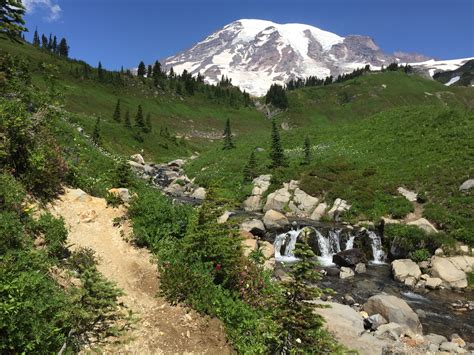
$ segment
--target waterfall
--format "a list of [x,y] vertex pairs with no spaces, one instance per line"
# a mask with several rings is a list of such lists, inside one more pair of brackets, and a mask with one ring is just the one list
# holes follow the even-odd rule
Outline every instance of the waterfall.
[[[332,259],[333,253],[334,255],[334,250],[333,246],[331,242],[331,237],[326,238],[317,230],[315,230],[317,238],[319,249],[321,254],[318,258],[322,266],[328,266],[333,264]],[[339,239],[337,234],[337,240]],[[341,248],[338,245],[339,249]],[[334,241],[334,236],[333,239]]]
[[373,261],[371,261],[375,264],[380,264],[384,262],[385,255],[382,249],[382,244],[380,236],[379,236],[375,233],[369,230],[368,235],[372,242],[371,245],[373,253]]
[[354,249],[353,248],[354,243],[355,235],[350,235],[349,239],[347,241],[345,249],[346,250]]
[[340,242],[340,234],[341,230],[336,230],[334,231],[329,231],[329,240],[331,248],[331,252],[334,254],[338,253],[341,251]]
[[[288,232],[277,235],[274,242],[275,256],[275,261],[286,262],[293,262],[298,260],[294,255],[294,250],[297,242],[297,238],[301,231],[299,230],[293,230]],[[282,256],[281,249],[287,243],[283,254]]]

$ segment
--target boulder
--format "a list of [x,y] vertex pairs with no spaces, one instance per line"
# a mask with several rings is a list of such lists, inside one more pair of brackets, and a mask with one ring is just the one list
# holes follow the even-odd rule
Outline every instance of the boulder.
[[435,289],[439,288],[442,284],[442,280],[440,278],[436,278],[436,277],[434,278],[429,278],[426,280],[425,287],[431,289]]
[[310,216],[317,205],[319,201],[319,199],[308,194],[302,190],[298,188],[294,190],[293,200],[289,203],[289,207],[291,211],[293,211],[296,215],[304,217]]
[[405,301],[395,296],[384,294],[379,294],[369,298],[362,308],[370,315],[377,314],[381,315],[390,322],[399,324],[403,326],[407,326],[410,330],[417,334],[422,334],[422,326],[417,315]]
[[375,314],[369,317],[364,321],[369,325],[370,329],[374,330],[374,331],[378,329],[381,325],[389,323],[387,321],[382,315],[378,314]]
[[268,195],[266,203],[263,209],[264,212],[271,210],[280,211],[282,211],[287,207],[291,197],[291,193],[285,188],[282,188]]
[[327,214],[328,214],[328,216],[335,220],[338,220],[340,215],[341,214],[346,211],[347,211],[352,207],[346,201],[339,198],[337,198],[334,202],[333,206],[331,208]]
[[88,202],[92,200],[92,197],[82,190],[80,189],[71,189],[69,193],[70,199],[74,201],[84,202]]
[[271,175],[261,175],[253,180],[253,186],[252,195],[259,196],[263,195],[268,189],[271,184]]
[[342,266],[344,267],[341,267],[339,277],[341,279],[345,279],[349,278],[354,277],[355,273],[354,272],[351,268]]
[[411,277],[417,280],[421,277],[422,273],[418,265],[413,261],[409,259],[399,259],[401,260],[396,260],[392,262],[392,270],[394,277],[397,281],[404,282],[407,278]]
[[299,186],[300,182],[296,180],[292,180],[288,183],[284,183],[283,186],[288,190],[292,192],[296,190]]
[[442,342],[444,343],[440,344],[439,349],[442,351],[450,353],[458,353],[459,347],[457,344],[450,342]]
[[279,229],[283,229],[289,225],[290,224],[287,218],[282,214],[281,213],[274,210],[270,210],[265,213],[263,220],[264,225],[268,229],[278,230]]
[[181,185],[176,183],[172,183],[164,189],[164,192],[173,196],[182,196],[185,192],[185,187]]
[[120,198],[123,202],[127,203],[130,201],[131,197],[129,190],[126,188],[113,188],[107,191],[109,192],[109,193]]
[[314,210],[310,217],[310,219],[317,221],[318,221],[323,217],[328,206],[327,204],[323,202],[324,203],[320,203]]
[[185,165],[186,161],[182,159],[177,159],[167,163],[168,167],[174,167],[181,168]]
[[462,348],[466,346],[466,342],[457,334],[455,333],[450,336],[450,338],[451,342],[456,344],[460,347]]
[[192,198],[200,200],[204,200],[206,197],[206,190],[202,187],[198,187],[191,195]]
[[135,154],[131,156],[130,155],[130,159],[135,162],[139,164],[144,165],[145,163],[143,156],[140,154]]
[[468,256],[462,256],[461,255],[457,256],[449,257],[449,260],[459,269],[465,272],[465,273],[472,272],[474,268],[474,257]]
[[359,263],[357,264],[356,264],[355,268],[355,272],[358,273],[365,273],[367,271],[366,264],[364,263]]
[[263,236],[265,232],[265,227],[262,221],[257,219],[250,219],[252,220],[247,220],[243,222],[240,226],[240,230],[241,230],[252,233],[254,235]]
[[394,340],[398,340],[400,337],[406,333],[406,328],[401,325],[397,323],[389,322],[391,323],[380,325],[375,333],[375,336],[379,338],[390,338]]
[[274,258],[275,252],[274,245],[266,241],[261,241],[257,244],[259,244],[259,248],[265,258],[265,259],[269,259]]
[[363,319],[360,314],[349,306],[336,303],[317,301],[313,302],[325,306],[325,308],[315,308],[315,312],[325,318],[325,325],[330,333],[334,334],[336,340],[348,348],[357,350],[362,354],[382,354],[383,348],[388,345],[387,341],[379,339],[369,334],[364,332],[364,326]]
[[218,216],[217,223],[219,224],[223,224],[227,222],[229,218],[233,213],[226,210],[219,218]]
[[468,179],[461,184],[458,191],[465,192],[469,190],[474,187],[474,179]]
[[334,255],[332,260],[335,264],[339,266],[350,267],[354,267],[358,264],[361,263],[365,264],[367,262],[367,258],[362,250],[357,248],[352,248],[354,249],[345,250],[338,253]]
[[258,246],[257,245],[257,240],[253,239],[243,239],[242,242],[243,252],[245,256],[247,256],[252,252],[256,250],[257,250]]
[[449,258],[434,256],[431,260],[431,266],[432,264],[431,272],[432,276],[442,279],[445,284],[450,287],[459,288],[466,288],[468,284],[467,279],[465,272],[458,268],[457,265],[453,264]]
[[447,338],[441,335],[433,334],[432,333],[425,336],[425,340],[429,341],[428,342],[439,346],[441,343],[446,342],[447,342]]
[[262,197],[259,195],[251,195],[253,196],[249,196],[244,202],[243,207],[245,211],[252,212],[260,210],[261,208]]
[[402,187],[400,187],[396,190],[409,201],[412,202],[416,202],[417,200],[417,193],[406,189]]
[[430,234],[438,233],[438,231],[429,221],[424,218],[419,218],[419,219],[407,223],[408,225],[412,225],[417,227],[423,230],[427,233]]

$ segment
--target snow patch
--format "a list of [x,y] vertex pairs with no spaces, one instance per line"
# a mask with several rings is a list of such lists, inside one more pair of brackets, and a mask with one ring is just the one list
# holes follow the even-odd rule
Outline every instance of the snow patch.
[[459,81],[460,77],[461,76],[456,76],[452,78],[446,83],[445,84],[446,86],[450,86],[458,81]]

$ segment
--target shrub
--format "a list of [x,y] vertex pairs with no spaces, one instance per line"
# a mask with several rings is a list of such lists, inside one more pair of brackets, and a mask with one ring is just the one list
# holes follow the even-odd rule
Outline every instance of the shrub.
[[13,249],[19,249],[22,245],[25,239],[25,233],[23,225],[21,221],[15,213],[11,212],[0,212],[0,255],[5,254],[8,250]]
[[46,213],[41,215],[35,225],[36,232],[41,234],[44,238],[47,246],[48,254],[53,257],[62,258],[68,255],[68,251],[65,245],[68,235],[68,231],[65,226],[63,218],[57,218],[53,217],[50,213]]
[[429,259],[430,258],[430,254],[428,250],[423,248],[424,249],[420,249],[410,252],[410,257],[413,261],[418,262],[425,261]]
[[12,211],[18,214],[22,214],[22,203],[26,197],[26,193],[22,185],[17,181],[10,174],[4,173],[0,173],[0,210]]

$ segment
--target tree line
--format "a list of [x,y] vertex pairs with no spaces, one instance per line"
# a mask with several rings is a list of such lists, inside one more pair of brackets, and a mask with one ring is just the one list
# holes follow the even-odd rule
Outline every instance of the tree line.
[[32,43],[35,47],[44,49],[49,51],[54,54],[65,57],[69,57],[69,52],[70,48],[67,42],[66,38],[63,37],[59,42],[56,35],[49,34],[49,38],[44,34],[41,35],[41,40],[38,32],[37,28],[34,33],[33,39]]

